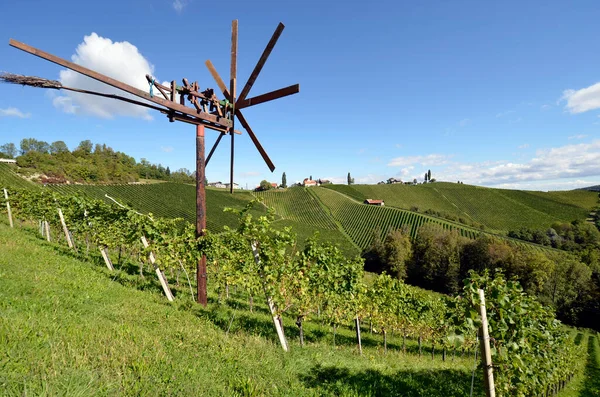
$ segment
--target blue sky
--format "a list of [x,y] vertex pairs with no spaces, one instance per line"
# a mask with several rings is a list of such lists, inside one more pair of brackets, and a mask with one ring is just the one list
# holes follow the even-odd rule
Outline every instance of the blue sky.
[[[243,85],[280,20],[287,26],[249,96],[300,83],[300,94],[248,108],[244,114],[277,167],[271,174],[246,134],[236,138],[235,181],[251,188],[264,179],[280,183],[284,170],[290,183],[310,176],[344,182],[349,171],[358,183],[372,183],[392,177],[421,181],[428,168],[435,179],[496,187],[543,190],[568,189],[600,183],[600,53],[596,47],[600,31],[600,5],[595,1],[533,1],[529,2],[433,1],[412,2],[234,1],[222,3],[179,0],[109,1],[98,2],[64,1],[20,1],[3,5],[4,18],[0,27],[0,70],[61,80],[63,84],[97,89],[97,84],[53,64],[8,46],[10,37],[67,59],[76,55],[79,63],[142,87],[148,70],[160,81],[198,80],[201,88],[216,87],[203,62],[210,58],[224,78],[228,77],[231,19],[239,19],[238,87]],[[84,138],[174,169],[195,167],[195,127],[181,123],[169,123],[163,115],[88,97],[4,84],[0,86],[0,144],[30,137],[48,141],[63,140],[73,149]],[[228,180],[229,142],[224,139],[206,170],[209,181]],[[207,145],[210,149],[217,135],[207,130]]]

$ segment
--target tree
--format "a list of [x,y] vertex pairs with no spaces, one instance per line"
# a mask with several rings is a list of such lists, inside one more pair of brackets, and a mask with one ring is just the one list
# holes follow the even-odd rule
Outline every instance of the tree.
[[282,177],[282,181],[281,185],[283,188],[287,188],[287,181],[286,174],[287,173],[283,172]]
[[348,172],[347,179],[347,184],[350,185],[353,183],[353,178],[352,180],[350,172]]
[[17,153],[16,147],[14,143],[7,143],[1,146],[0,147],[0,157],[14,158]]
[[388,272],[401,280],[405,279],[407,275],[407,263],[412,255],[412,246],[408,230],[394,230],[389,232],[384,243],[384,256],[385,267]]
[[373,229],[371,242],[368,248],[364,250],[362,256],[365,260],[365,264],[364,267],[366,271],[375,272],[379,272],[383,271],[383,261],[385,254],[385,248],[380,236],[381,236],[381,230],[377,229]]
[[68,147],[64,141],[54,141],[50,146],[50,153],[54,155],[55,154],[69,152],[69,151]]
[[26,138],[21,140],[20,147],[22,156],[23,155],[31,151],[35,151],[39,153],[49,153],[50,146],[47,142],[43,141],[39,141],[33,138]]
[[271,189],[272,186],[271,183],[266,180],[262,180],[260,183],[259,188],[261,191],[265,191]]
[[76,149],[76,151],[80,151],[84,153],[85,154],[89,154],[92,152],[93,144],[90,140],[84,140],[83,142],[82,140]]
[[309,178],[311,180],[313,180],[313,178],[311,174]]
[[413,179],[413,184],[415,184],[415,186],[418,182],[416,178]]
[[427,175],[427,180],[430,181],[431,181],[431,170],[428,170]]
[[166,176],[170,176],[171,172],[169,167],[167,166],[166,170],[165,172]]
[[459,290],[460,262],[459,264],[460,256],[459,250],[460,246],[460,238],[457,230],[444,230],[441,225],[430,223],[426,223],[418,229],[418,232],[413,245],[414,254],[409,269],[409,276],[413,283],[441,292],[448,293],[455,293]]
[[424,175],[424,181],[426,184],[428,179],[428,175],[426,172]]

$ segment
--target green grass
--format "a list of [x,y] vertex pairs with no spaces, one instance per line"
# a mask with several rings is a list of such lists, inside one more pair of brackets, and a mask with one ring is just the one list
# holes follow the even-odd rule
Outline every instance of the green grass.
[[537,192],[489,188],[451,183],[438,182],[429,184],[413,186],[396,184],[392,185],[326,185],[327,188],[341,192],[360,202],[366,198],[385,200],[386,206],[408,209],[416,207],[421,211],[432,210],[444,213],[473,222],[479,223],[496,232],[506,232],[524,226],[532,228],[548,228],[554,221],[570,222],[576,219],[585,220],[590,212],[598,203],[598,193],[585,191]]
[[[39,240],[34,234],[9,228],[0,222],[0,383],[3,395],[61,395],[86,396],[141,395],[324,396],[391,395],[414,396],[468,396],[473,356],[448,358],[444,363],[438,355],[433,361],[428,353],[421,357],[414,354],[415,342],[411,341],[408,355],[401,354],[398,341],[391,336],[387,355],[382,352],[380,337],[363,330],[364,356],[357,355],[351,328],[339,329],[336,348],[332,347],[329,329],[314,322],[306,323],[307,347],[299,348],[293,319],[283,318],[291,349],[286,355],[276,343],[271,321],[264,305],[257,306],[253,314],[246,310],[243,297],[232,299],[225,305],[215,304],[215,295],[209,295],[209,306],[205,309],[190,302],[189,291],[176,288],[176,302],[170,304],[163,298],[157,283],[146,283],[144,292],[117,282],[133,277],[118,269],[114,274],[104,268],[68,255],[62,247]],[[476,381],[476,396],[482,396],[480,382]]]
[[0,163],[0,190],[4,188],[21,188],[36,189],[40,187],[40,186],[25,179],[16,174],[15,170],[16,166],[12,164]]
[[600,338],[597,333],[593,334],[589,334],[587,338],[588,340],[588,356],[585,374],[584,388],[579,396],[585,397],[600,396]]

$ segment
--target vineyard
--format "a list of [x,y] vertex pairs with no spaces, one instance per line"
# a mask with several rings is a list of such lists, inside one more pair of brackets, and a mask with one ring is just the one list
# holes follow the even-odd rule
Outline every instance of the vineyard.
[[429,210],[447,214],[463,220],[482,224],[493,231],[505,233],[509,230],[515,230],[522,226],[543,229],[548,228],[554,221],[570,222],[576,219],[585,220],[590,211],[597,205],[597,194],[593,192],[581,191],[555,192],[535,192],[488,188],[458,184],[438,182],[429,184],[413,186],[396,184],[392,185],[329,185],[325,187],[342,193],[359,201],[369,198],[385,200],[385,205],[407,210],[417,207],[420,213]]
[[[106,195],[118,200],[128,206],[144,213],[151,213],[164,218],[182,218],[190,223],[195,224],[195,209],[196,195],[195,186],[169,182],[143,185],[48,185],[49,189],[64,194],[73,194],[78,193],[90,198],[99,199],[106,202],[110,202]],[[232,195],[222,190],[206,189],[207,205],[207,228],[212,231],[222,231],[223,226],[236,227],[237,218],[231,213],[223,212],[223,208],[228,207],[238,209],[244,208],[253,198],[249,192],[238,191]],[[265,213],[264,208],[257,207],[252,211],[256,215]]]
[[378,231],[383,237],[388,230],[399,229],[406,224],[410,227],[410,237],[415,238],[419,227],[427,222],[433,222],[441,225],[446,229],[457,229],[463,237],[475,238],[480,231],[459,226],[431,217],[414,212],[385,207],[380,207],[365,205],[349,199],[344,195],[331,189],[316,188],[311,191],[327,206],[333,216],[342,226],[355,243],[363,249],[368,247],[372,240],[374,231]]
[[[174,283],[175,271],[184,270],[192,291],[190,277],[201,254],[208,257],[210,283],[219,301],[234,288],[249,300],[249,311],[253,310],[255,297],[265,296],[282,349],[289,351],[289,343],[283,331],[284,319],[295,320],[300,345],[305,346],[305,325],[314,320],[330,326],[334,346],[339,330],[355,328],[358,352],[362,354],[362,339],[359,331],[366,323],[370,332],[381,335],[384,353],[388,350],[388,333],[400,335],[401,344],[389,346],[407,354],[407,346],[416,342],[419,356],[428,344],[433,359],[437,350],[445,362],[449,353],[471,351],[477,346],[476,329],[482,325],[475,309],[479,304],[478,289],[484,289],[489,297],[486,304],[495,346],[496,390],[500,396],[542,394],[563,388],[579,370],[583,346],[577,344],[554,318],[553,314],[534,299],[522,293],[520,285],[512,281],[507,282],[499,272],[495,276],[471,274],[461,297],[452,298],[426,292],[383,274],[365,281],[362,259],[346,257],[334,246],[311,239],[301,251],[291,230],[276,230],[271,226],[275,220],[273,213],[257,217],[245,209],[228,211],[239,218],[239,229],[196,238],[192,225],[181,229],[175,221],[149,217],[103,201],[59,194],[55,192],[10,189],[10,199],[15,217],[37,227],[40,221],[49,222],[40,232],[50,239],[49,230],[62,230],[70,247],[84,255],[100,250],[111,272],[108,255],[119,250],[119,265],[123,256],[134,262],[142,256],[150,255],[165,294],[174,299],[168,285]],[[140,237],[149,241],[149,246],[140,246]],[[340,195],[332,190],[319,189],[329,194]],[[140,277],[144,275],[143,262],[140,266]],[[53,239],[61,234],[55,232]]]

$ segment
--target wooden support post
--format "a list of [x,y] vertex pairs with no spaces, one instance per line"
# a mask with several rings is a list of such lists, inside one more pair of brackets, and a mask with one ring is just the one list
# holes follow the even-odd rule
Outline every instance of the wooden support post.
[[358,316],[358,314],[355,318],[356,333],[358,346],[359,352],[362,356],[362,344],[361,339],[360,324],[360,320]]
[[481,341],[480,345],[482,362],[483,362],[484,378],[484,382],[486,397],[495,397],[495,391],[493,371],[491,353],[489,339],[487,315],[485,305],[485,298],[483,289],[479,289],[478,291],[480,299],[479,312],[482,321],[482,325],[480,331],[480,337]]
[[8,197],[8,193],[6,188],[4,188],[4,196],[6,200],[6,202],[8,217],[10,227],[13,228],[14,226],[10,205]]
[[112,263],[108,255],[108,249],[105,245],[105,247],[99,249],[104,260],[109,270],[114,271],[114,268]]
[[[205,183],[205,131],[203,125],[197,125],[196,128],[196,237],[202,237],[206,228],[206,195],[204,181]],[[197,302],[205,307],[207,306],[207,273],[206,256],[202,255],[198,261],[196,274],[197,282]]]
[[[282,347],[285,352],[289,351],[288,343],[285,337],[284,330],[280,317],[277,313],[277,308],[271,297],[268,293],[265,286],[264,281],[264,277],[261,273],[261,277],[263,280],[263,287],[266,297],[268,305],[279,340]],[[258,252],[255,244],[252,244],[252,249],[254,257],[255,263],[260,266],[260,260]]]
[[45,220],[43,222],[45,230],[46,238],[49,243],[51,241],[50,230],[49,222]]
[[[152,252],[149,252],[149,258],[151,263],[155,269],[155,271],[163,289],[166,296],[169,301],[173,301],[174,298],[164,275],[156,264],[155,258]],[[144,248],[148,248],[149,244],[145,236],[141,236],[141,240],[144,246]]]
[[59,207],[58,211],[60,219],[65,236],[66,237],[69,248],[74,248],[74,245],[71,239],[71,236],[68,229],[64,219],[64,217],[61,209]]

